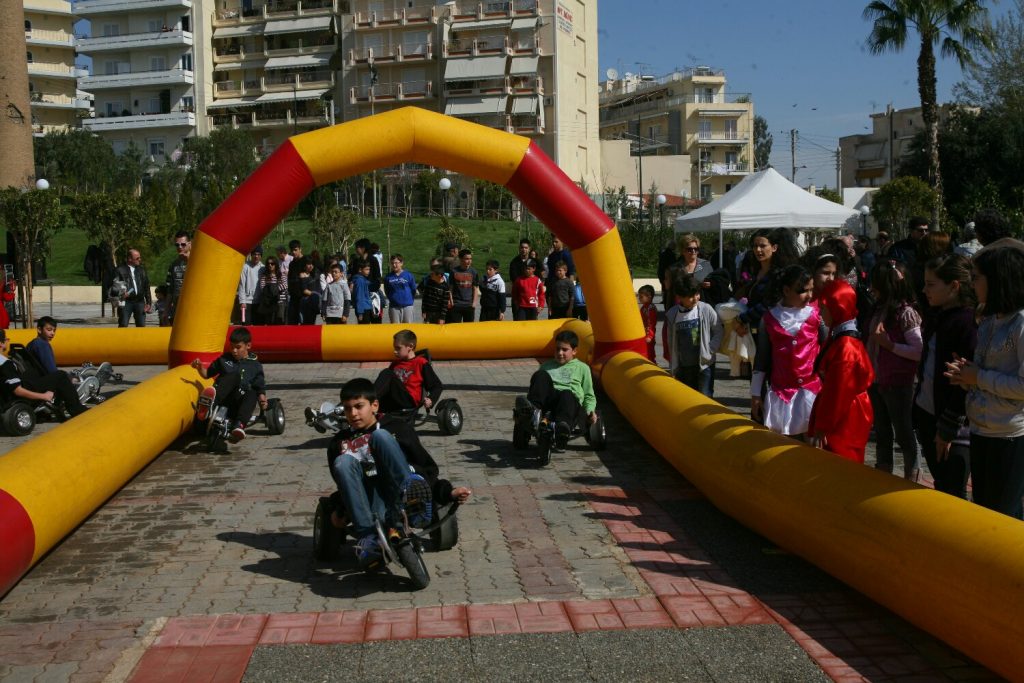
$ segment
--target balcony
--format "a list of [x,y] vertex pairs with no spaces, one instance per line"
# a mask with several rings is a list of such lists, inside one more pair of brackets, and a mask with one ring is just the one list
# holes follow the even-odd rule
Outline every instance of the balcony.
[[454,21],[481,20],[502,17],[507,17],[511,18],[527,16],[538,16],[538,5],[537,0],[493,0],[488,2],[470,3],[458,3],[453,10],[452,17]]
[[715,132],[699,131],[696,136],[699,144],[704,145],[741,145],[746,144],[749,140],[749,135],[744,132],[736,132],[732,131],[722,132]]
[[212,24],[214,28],[219,28],[265,22],[269,20],[292,19],[319,15],[330,16],[337,13],[337,0],[284,0],[268,2],[262,6],[245,9],[238,5],[219,10],[213,15]]
[[365,29],[374,29],[382,27],[436,24],[439,19],[438,7],[417,7],[386,11],[358,12],[354,14],[354,21],[353,25],[356,30]]
[[397,45],[362,48],[354,48],[349,50],[348,59],[349,66],[366,63],[392,63],[426,61],[434,59],[434,49],[432,41],[424,43],[405,45]]
[[111,36],[98,36],[82,37],[77,40],[78,52],[90,54],[106,51],[120,51],[136,49],[157,49],[180,46],[190,48],[193,44],[193,32],[175,29],[166,31],[144,32]]
[[545,127],[543,117],[537,116],[533,117],[521,116],[511,116],[505,117],[505,123],[504,128],[506,132],[524,136],[545,135]]
[[80,79],[88,76],[88,70],[83,68],[59,63],[48,63],[32,62],[28,64],[28,75],[33,76],[50,78],[71,79]]
[[181,128],[194,127],[196,118],[194,112],[175,111],[165,114],[154,114],[108,117],[100,115],[95,118],[82,120],[83,128],[96,133],[118,131],[161,128]]
[[523,45],[506,37],[498,40],[492,39],[453,40],[445,41],[444,47],[444,58],[457,57],[493,55],[503,54],[510,56],[528,56],[533,55],[540,56],[544,53],[537,44]]
[[319,71],[292,73],[268,72],[262,79],[262,87],[265,92],[275,92],[300,91],[333,87],[335,82],[334,72],[325,70]]
[[750,164],[733,162],[729,163],[701,162],[700,167],[700,173],[701,177],[729,176],[746,175],[751,172]]
[[446,84],[445,93],[445,98],[476,97],[498,95],[508,95],[513,94],[512,77],[499,78],[464,82],[454,81],[460,85],[454,88]]
[[176,69],[166,69],[151,71],[136,70],[108,75],[96,75],[81,78],[78,85],[82,89],[87,91],[136,87],[177,85],[192,85],[194,81],[194,74],[192,70]]
[[322,110],[314,107],[304,110],[296,111],[292,109],[255,109],[249,113],[216,114],[208,117],[211,129],[223,128],[240,129],[293,128],[318,128],[326,125],[328,121]]
[[92,104],[89,100],[63,95],[44,94],[39,92],[33,92],[30,99],[32,109],[69,109],[74,110],[83,109],[88,110]]
[[306,41],[298,41],[294,44],[284,47],[273,48],[261,47],[246,47],[242,45],[223,46],[214,48],[213,59],[214,64],[230,64],[239,63],[251,60],[264,60],[275,57],[293,57],[312,55],[329,55],[336,50],[336,42],[333,37],[330,41],[312,40],[307,45]]
[[136,0],[80,0],[75,4],[74,15],[81,18],[106,14],[131,13],[161,9],[172,9],[176,8],[191,9],[192,5],[191,0],[145,0],[144,4]]
[[354,104],[373,102],[412,101],[420,101],[432,98],[433,83],[429,81],[413,81],[411,82],[387,83],[379,83],[374,86],[365,86],[351,87],[349,93],[349,103]]
[[31,46],[42,46],[72,48],[76,45],[75,35],[62,31],[39,29],[25,30],[26,45]]
[[24,3],[23,7],[26,14],[37,14],[61,16],[72,16],[72,10],[70,2],[61,1],[59,2],[49,2],[45,5],[37,5],[30,1]]

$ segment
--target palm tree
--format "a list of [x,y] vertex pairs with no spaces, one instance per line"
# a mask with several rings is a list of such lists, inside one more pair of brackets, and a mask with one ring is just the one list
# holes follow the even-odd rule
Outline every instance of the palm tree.
[[926,136],[926,156],[929,162],[928,181],[937,193],[938,201],[932,215],[932,229],[938,229],[942,203],[942,187],[939,164],[938,137],[938,108],[936,97],[935,47],[939,45],[941,57],[954,57],[962,68],[972,63],[971,49],[990,45],[991,40],[987,9],[984,0],[872,0],[865,8],[863,16],[874,24],[866,42],[872,54],[880,54],[887,51],[900,52],[905,47],[910,29],[915,29],[921,41],[917,61],[918,87]]

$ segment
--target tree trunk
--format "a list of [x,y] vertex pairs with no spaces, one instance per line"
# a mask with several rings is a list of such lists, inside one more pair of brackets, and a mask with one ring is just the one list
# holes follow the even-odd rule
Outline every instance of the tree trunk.
[[921,49],[918,59],[918,84],[922,110],[922,115],[926,133],[925,140],[925,150],[928,161],[928,182],[936,194],[936,201],[932,213],[930,226],[932,231],[940,230],[943,201],[938,142],[938,110],[936,89],[935,57],[932,45],[932,36],[928,34],[921,34]]
[[23,279],[23,288],[25,303],[23,310],[24,316],[23,325],[27,330],[29,323],[35,319],[33,307],[33,259],[31,254],[24,246],[19,246],[19,250]]

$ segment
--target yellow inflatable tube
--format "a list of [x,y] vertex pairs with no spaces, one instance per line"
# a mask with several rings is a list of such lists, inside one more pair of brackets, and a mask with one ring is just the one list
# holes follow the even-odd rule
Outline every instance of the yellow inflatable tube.
[[1024,665],[1024,526],[1018,521],[837,457],[764,430],[736,413],[688,389],[635,353],[624,352],[606,360],[601,378],[603,386],[624,416],[642,432],[645,439],[725,513],[800,556],[1007,677],[1020,680]]

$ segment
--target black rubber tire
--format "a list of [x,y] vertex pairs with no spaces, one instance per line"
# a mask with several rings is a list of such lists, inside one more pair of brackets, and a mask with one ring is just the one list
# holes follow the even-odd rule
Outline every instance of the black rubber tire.
[[335,527],[330,518],[333,507],[329,498],[320,497],[314,516],[313,529],[314,558],[319,561],[331,561],[336,560],[345,538],[345,532]]
[[207,434],[206,444],[208,451],[214,453],[222,453],[227,452],[227,442],[219,428],[215,427]]
[[599,417],[595,423],[588,426],[588,442],[595,451],[601,451],[607,449],[607,436],[603,418]]
[[514,423],[512,442],[513,440],[513,447],[518,450],[524,450],[528,448],[531,436],[530,430],[528,426],[518,421]]
[[421,590],[426,588],[430,582],[430,576],[422,555],[413,542],[402,542],[397,545],[396,550],[400,561],[407,573],[416,590]]
[[463,414],[461,408],[457,402],[452,400],[445,403],[438,412],[438,420],[441,433],[447,435],[458,435],[461,431],[463,427]]
[[266,425],[271,435],[279,435],[283,433],[286,425],[285,412],[280,400],[275,398],[269,400],[265,415]]
[[554,446],[554,436],[550,429],[544,428],[537,436],[537,451],[539,459],[539,466],[546,467],[550,462],[552,453]]
[[22,401],[16,401],[4,411],[2,418],[4,430],[10,435],[15,436],[25,436],[32,432],[36,424],[35,412],[30,405]]
[[430,533],[430,537],[435,550],[440,551],[448,550],[457,545],[459,537],[459,529],[457,516],[453,515],[439,527]]

